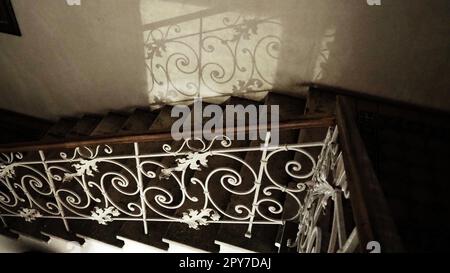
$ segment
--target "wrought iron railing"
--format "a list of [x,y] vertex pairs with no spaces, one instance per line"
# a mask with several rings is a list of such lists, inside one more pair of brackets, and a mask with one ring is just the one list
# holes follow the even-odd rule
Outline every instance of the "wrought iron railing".
[[[303,253],[327,251],[328,252],[354,252],[359,243],[357,228],[353,227],[349,236],[346,227],[346,218],[350,215],[345,215],[343,207],[343,202],[351,197],[347,185],[347,178],[343,160],[343,156],[338,144],[338,127],[329,130],[326,137],[313,174],[308,184],[308,189],[299,212],[298,227],[298,234],[295,242],[288,242],[290,247],[296,247],[298,252]],[[322,228],[319,222],[324,217],[331,219],[331,229],[325,231],[330,233],[327,238],[328,242],[323,242]],[[327,207],[332,207],[328,215],[324,215]],[[327,249],[322,249],[323,246],[327,246]]]
[[[23,152],[4,152],[13,148],[3,148],[0,166],[0,216],[5,226],[10,218],[22,218],[24,223],[42,219],[63,222],[67,232],[71,230],[70,220],[96,221],[99,225],[107,225],[115,221],[142,222],[142,232],[149,234],[148,222],[182,222],[195,230],[210,224],[241,224],[247,226],[247,232],[241,235],[251,238],[254,225],[283,225],[291,220],[298,223],[297,239],[288,242],[289,247],[297,248],[298,252],[316,252],[323,251],[322,229],[319,223],[322,217],[333,217],[331,229],[327,231],[328,251],[354,251],[358,241],[356,228],[347,236],[341,200],[349,198],[346,176],[341,153],[337,145],[338,129],[331,126],[323,141],[269,146],[270,132],[261,146],[248,147],[236,147],[228,136],[216,136],[210,143],[200,139],[189,139],[174,145],[164,144],[159,152],[144,152],[148,147],[155,144],[136,137],[127,139],[115,138],[104,139],[104,144],[99,144],[101,139],[91,140],[90,145],[82,145],[72,148],[77,143],[47,145],[47,149],[33,150],[31,145]],[[271,163],[282,153],[299,153],[301,160],[286,161],[284,170],[295,184],[284,182],[272,175]],[[225,195],[244,196],[252,202],[235,204],[231,211],[215,202],[217,198],[211,194],[211,187],[219,187]],[[295,213],[287,217],[284,213],[284,202],[272,197],[282,193],[296,205]],[[226,165],[211,169],[207,169],[208,163],[221,158],[238,162],[238,169]],[[254,167],[238,155],[247,152],[258,153],[260,160]],[[203,180],[187,175],[194,171],[209,171]],[[201,194],[194,195],[188,190],[192,184],[202,188]],[[189,203],[196,204],[179,215],[173,213]],[[296,125],[301,125],[314,127],[314,122],[303,121]],[[310,149],[321,149],[320,155],[316,158]],[[240,172],[241,167],[246,169],[249,176],[243,177]],[[326,212],[327,207],[333,207],[331,214]],[[293,126],[283,125],[287,129]],[[165,138],[160,134],[159,139]]]

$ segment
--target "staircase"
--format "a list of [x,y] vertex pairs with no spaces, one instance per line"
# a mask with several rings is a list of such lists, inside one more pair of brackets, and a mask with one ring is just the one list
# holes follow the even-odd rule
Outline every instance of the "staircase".
[[[269,252],[338,251],[347,243],[347,251],[355,251],[357,241],[353,220],[344,228],[335,217],[344,217],[342,204],[349,208],[348,196],[341,196],[342,190],[333,190],[327,181],[319,178],[320,172],[339,174],[331,169],[342,164],[342,158],[330,158],[331,151],[336,152],[337,129],[333,131],[335,100],[325,103],[315,100],[270,93],[261,101],[232,97],[221,106],[225,116],[229,114],[225,105],[266,106],[279,105],[279,146],[269,148],[263,140],[233,140],[221,139],[209,142],[202,140],[172,141],[169,132],[176,118],[170,117],[171,107],[165,106],[157,110],[137,109],[130,112],[112,112],[105,115],[86,115],[80,118],[64,118],[27,138],[27,142],[12,144],[4,143],[1,148],[2,161],[0,179],[2,234],[12,236],[23,234],[45,242],[52,236],[83,245],[86,239],[93,239],[118,247],[124,247],[124,238],[165,250],[172,244],[179,244],[210,252],[218,252],[227,245],[255,252]],[[242,130],[248,135],[252,127],[243,115],[236,115],[234,120],[243,119],[247,122],[243,128],[234,128],[235,132]],[[321,226],[326,240],[317,240],[314,225]],[[352,218],[351,209],[345,210],[345,218]],[[310,221],[308,227],[302,226],[302,221]]]

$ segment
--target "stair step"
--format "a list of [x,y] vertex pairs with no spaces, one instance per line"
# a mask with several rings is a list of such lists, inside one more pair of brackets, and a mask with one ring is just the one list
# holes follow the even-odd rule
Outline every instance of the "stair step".
[[[245,235],[247,232],[248,224],[228,224],[221,224],[216,239],[217,241],[253,251],[266,253],[276,251],[275,244],[276,234],[278,230],[278,226],[274,225],[253,225],[251,238],[246,238]],[[253,201],[254,194],[247,195],[233,195],[230,200],[226,211],[227,214],[237,217],[242,217],[247,214],[238,214],[236,211],[237,206],[243,205],[251,209]],[[244,192],[250,190],[254,185],[254,177],[248,168],[242,167],[240,173],[243,182],[238,191]],[[248,152],[245,158],[245,162],[257,172],[258,171],[261,158],[261,152]],[[257,146],[261,145],[261,141],[252,141],[251,146]],[[267,180],[264,179],[261,184],[261,187],[267,186]],[[262,219],[255,218],[255,220],[260,220]]]
[[[211,252],[219,252],[219,245],[215,244],[217,233],[219,228],[219,224],[212,224],[200,227],[200,230],[191,229],[186,223],[171,223],[167,232],[164,238],[169,240],[188,245]],[[191,209],[199,211],[203,208],[204,200],[203,188],[199,185],[194,185],[190,183],[187,186],[187,191],[190,195],[199,198],[198,202],[193,202],[186,200],[182,206],[177,211],[175,215],[180,218]],[[240,167],[240,163],[236,161],[226,158],[219,158],[214,159],[210,158],[208,162],[208,167],[202,168],[203,171],[197,172],[193,176],[203,182],[206,181],[209,172],[217,168],[226,166],[233,169]],[[220,184],[218,174],[215,178],[211,176],[210,186],[208,189],[209,194],[213,199],[215,204],[223,210],[225,210],[230,196],[230,194],[220,187],[215,185]],[[242,141],[235,141],[231,147],[235,148],[247,146],[248,142]],[[243,153],[234,155],[244,157]],[[212,148],[220,148],[218,146],[214,147]]]
[[[120,248],[124,246],[124,242],[116,237],[117,233],[116,232],[120,226],[119,222],[115,221],[107,223],[109,225],[104,226],[94,220],[82,219],[84,220],[76,219],[72,219],[68,221],[71,233],[75,233],[77,237],[84,239],[85,238],[89,238],[103,242]],[[98,206],[102,208],[102,206],[97,204],[93,204],[88,208],[84,210],[88,212],[94,211],[94,207]],[[90,215],[89,213],[86,214]]]
[[50,240],[50,237],[41,233],[41,228],[43,223],[40,218],[31,223],[25,222],[25,220],[21,218],[11,217],[7,217],[9,218],[4,220],[7,224],[9,232],[10,231],[13,233],[18,233],[19,235],[23,235],[28,236],[40,241],[47,242]]
[[[168,249],[168,245],[152,234],[148,235],[144,233],[143,223],[130,221],[125,223],[123,222],[119,224],[120,226],[117,230],[117,235],[129,239],[156,247],[166,250]],[[136,109],[130,116],[120,130],[121,133],[127,133],[134,134],[148,132],[150,128],[160,114],[160,111],[151,111],[144,109]],[[136,163],[126,162],[132,165]]]
[[[65,118],[60,120],[48,133],[45,138],[48,140],[60,139],[64,138],[69,139],[74,138],[78,138],[89,135],[95,128],[101,119],[101,116],[95,115],[86,115],[79,119],[71,119]],[[81,245],[84,244],[84,239],[77,236],[73,230],[67,231],[62,221],[56,221],[53,219],[40,219],[42,222],[41,232],[69,241],[77,242]],[[45,154],[46,158],[51,158],[58,157],[59,151],[46,151]],[[78,190],[77,194],[82,196],[83,190]],[[59,188],[57,183],[56,185],[57,189]]]
[[73,118],[62,118],[55,124],[51,127],[45,135],[42,140],[44,141],[48,141],[62,139],[66,137],[69,133],[75,126],[78,120]]
[[[268,225],[252,225],[252,231],[251,238],[244,237],[248,228],[248,224],[222,224],[216,240],[225,243],[258,252],[277,252],[276,243],[279,225],[272,224]],[[279,105],[279,120],[283,121],[296,118],[303,115],[305,110],[305,100],[300,98],[294,98],[278,94],[269,94],[266,99],[265,103],[269,106]],[[284,151],[276,154],[271,157],[268,162],[270,166],[269,174],[278,184],[286,186],[292,178],[285,172],[285,166],[289,161],[293,159],[295,153],[291,151]],[[253,201],[254,193],[247,195],[233,195],[229,203],[227,210],[227,214],[243,217],[235,212],[238,205],[244,205],[251,209]],[[270,196],[264,196],[262,190],[273,184],[265,174],[262,178],[259,195],[270,198],[282,204],[286,198],[286,194],[280,191],[272,190]],[[279,139],[280,143],[296,143],[299,134],[299,130],[279,131]],[[246,190],[250,190],[253,186],[254,180],[254,176],[246,167],[242,167],[240,174],[243,180],[242,187]],[[261,152],[248,152],[245,158],[245,162],[251,166],[257,172],[259,168],[261,157]],[[282,215],[268,213],[268,206],[272,205],[277,206],[272,203],[260,203],[260,210],[272,218],[276,219],[283,220]],[[260,141],[252,141],[251,146],[258,146],[262,144]],[[253,220],[258,221],[265,220],[260,215]]]
[[[166,249],[168,248],[168,244],[162,240],[166,233],[170,223],[168,222],[155,222],[153,223],[148,223],[148,229],[149,233],[144,240],[138,238],[139,241],[145,243],[161,248]],[[171,205],[176,204],[181,201],[181,192],[178,183],[171,176],[169,180],[157,181],[158,179],[146,182],[146,186],[157,186],[165,189],[165,190],[173,195],[174,199]],[[170,130],[172,123],[178,119],[170,116],[171,108],[167,107],[162,109],[161,113],[155,121],[151,128],[154,131],[165,131]],[[142,234],[143,227],[142,223],[126,223],[122,229],[121,236],[129,238],[135,234]],[[175,214],[175,209],[165,209],[153,203],[156,197],[156,194],[160,194],[160,192],[150,193],[147,197],[150,203],[157,207],[159,211],[171,216]],[[146,153],[153,152],[162,152],[162,146],[166,142],[159,142],[157,143],[152,143],[152,146],[143,149]],[[174,157],[164,157],[161,162],[162,166],[171,167],[174,163]],[[147,214],[147,218],[165,218],[160,215],[148,209]],[[182,144],[183,141],[171,142],[172,151],[178,150]],[[145,170],[148,171],[150,170],[155,172],[158,178],[161,172],[161,168],[152,167]],[[187,170],[185,174],[185,180],[188,181],[193,175],[193,171]],[[191,104],[191,111],[193,107]],[[202,106],[208,105],[207,103]]]
[[[76,123],[65,136],[68,138],[78,138],[84,136],[110,134],[116,132],[125,121],[126,117],[120,114],[111,113],[104,117],[97,115],[86,115],[76,122]],[[70,241],[77,241],[81,246],[84,242],[84,239],[76,235],[76,233],[84,235],[87,233],[95,233],[84,226],[88,223],[92,225],[92,223],[96,224],[98,223],[85,220],[79,220],[69,221],[70,232],[66,230],[62,222],[50,219],[46,219],[43,224],[42,231],[47,234]],[[108,238],[107,242],[119,247],[123,245],[123,241]],[[52,158],[57,152],[53,151],[46,154],[47,158]],[[83,191],[79,188],[77,193],[81,196],[83,196]]]
[[44,234],[49,235],[72,242],[76,242],[80,245],[84,245],[85,241],[84,239],[76,235],[74,232],[66,230],[64,225],[62,221],[58,221],[52,220],[51,219],[43,222],[43,225],[41,231]]
[[[186,223],[170,223],[169,228],[164,238],[168,240],[187,245],[211,252],[220,252],[220,246],[214,243],[219,229],[219,224],[211,224],[207,226],[202,226],[200,231],[190,228]],[[211,157],[208,161],[208,167],[202,167],[202,171],[196,171],[194,177],[200,181],[205,182],[209,172],[217,168],[226,166],[233,169],[240,168],[241,163],[235,160],[229,158],[216,156],[216,158]],[[187,183],[187,191],[190,196],[194,196],[198,198],[198,202],[194,202],[186,200],[182,206],[177,210],[175,215],[180,218],[191,209],[195,209],[199,211],[203,208],[204,200],[203,188],[197,184]],[[217,185],[221,183],[217,180],[220,178],[217,174],[212,182],[209,183],[210,187],[208,191],[215,204],[224,211],[230,198],[230,193]],[[257,105],[259,104],[246,99],[233,97],[225,103],[228,105]],[[248,146],[249,141],[233,141],[232,146],[230,146],[235,148]],[[237,153],[234,155],[244,159],[245,153]],[[220,143],[213,144],[213,148],[223,148]],[[236,120],[245,117],[241,116],[235,116]],[[227,115],[226,109],[224,115]]]
[[[111,113],[102,119],[98,116],[85,116],[81,122],[77,123],[78,128],[73,129],[71,136],[99,135],[110,134],[120,131],[126,131],[123,129],[126,125],[129,133],[139,133],[138,129],[148,128],[148,124],[154,120],[155,113],[148,114],[141,110],[135,112],[128,117],[122,114]],[[83,245],[84,237],[92,238],[118,247],[122,247],[124,243],[122,240],[115,238],[122,223],[115,221],[107,226],[99,225],[96,221],[82,220],[70,220],[69,223],[71,230],[70,232],[66,232],[62,224],[57,221],[46,221],[43,231],[54,236],[71,241],[76,241]],[[116,145],[112,147],[117,154],[124,152],[128,153],[126,145]],[[109,171],[121,171],[115,167],[107,166],[100,169],[103,173]],[[83,197],[83,189],[78,189],[77,193]],[[86,210],[88,212],[94,210],[94,205]],[[114,200],[120,199],[117,197],[110,197]],[[125,165],[131,164],[128,161]],[[77,233],[81,236],[76,236]]]
[[[95,222],[86,222],[82,227],[78,227],[78,233],[88,237],[93,238],[108,243],[112,243],[117,246],[123,246],[123,241],[117,238],[116,236],[121,236],[125,238],[146,243],[149,243],[149,236],[143,235],[143,224],[139,222],[141,230],[131,233],[120,232],[124,223],[120,221],[114,221],[105,225],[100,225]],[[127,118],[112,116],[108,119],[105,118],[98,126],[103,126],[114,123],[114,126],[104,127],[103,133],[107,134],[112,133],[113,129],[115,131],[131,133],[137,133],[148,130],[150,125],[155,119],[157,113],[151,113],[141,110],[137,110]],[[118,206],[125,209],[128,203],[138,201],[127,197],[120,193],[109,184],[107,184],[105,190],[110,198]],[[135,152],[130,149],[132,145],[118,145],[113,147],[116,154],[124,153],[129,154]],[[118,166],[105,166],[101,172],[115,172],[125,176],[129,174]],[[125,166],[131,166],[135,165],[135,159],[130,159],[122,162]],[[155,245],[159,247],[167,247],[165,244],[163,245]],[[132,225],[138,224],[133,221],[130,221]],[[128,179],[132,179],[132,177],[128,177]],[[108,131],[104,128],[109,128]],[[93,134],[97,133],[95,130]]]
[[136,109],[129,117],[121,129],[120,132],[125,133],[129,132],[130,133],[143,133],[148,131],[153,123],[157,117],[159,112],[156,111],[152,112],[148,111],[150,110],[142,109]]
[[[163,237],[166,233],[170,222],[162,222],[148,223],[148,235],[143,234],[143,224],[139,222],[125,223],[120,233],[123,237],[135,240],[154,246],[165,249],[168,249],[168,244],[163,241]],[[147,181],[146,187],[147,186],[151,185],[160,187],[173,194],[174,199],[172,204],[175,204],[181,201],[181,192],[178,183],[173,178],[166,181]],[[167,107],[162,109],[161,113],[152,125],[151,130],[156,131],[165,131],[169,130],[173,122],[179,118],[170,117],[171,108]],[[156,143],[152,143],[151,147],[144,148],[142,150],[148,153],[153,152],[162,152],[161,146],[166,142],[160,142]],[[174,163],[174,157],[164,157],[160,163],[164,166],[171,167]],[[147,208],[147,218],[160,218],[162,217],[158,214]],[[172,151],[178,150],[182,144],[183,141],[171,142]],[[166,209],[160,208],[157,204],[153,204],[166,214],[171,216],[175,214],[175,210]],[[150,170],[155,172],[158,178],[161,172],[161,168],[155,168],[146,169],[146,172]],[[185,174],[185,180],[188,181],[193,175],[193,171],[188,170]],[[147,198],[151,202],[156,198],[155,194],[150,193]],[[205,103],[202,107],[205,107],[209,104]],[[192,117],[191,121],[192,125],[194,121]],[[193,106],[189,106],[192,110]]]
[[159,110],[158,114],[154,121],[151,125],[149,129],[150,132],[165,131],[170,130],[172,123],[176,121],[178,119],[171,117],[171,115],[172,107],[168,106],[165,106],[160,109]]
[[0,109],[0,143],[4,144],[9,143],[14,143],[32,141],[36,141],[42,138],[49,129],[49,128],[53,126],[52,122],[23,114],[2,109]]
[[[117,233],[121,226],[121,222],[114,221],[106,225],[102,225],[95,221],[83,220],[75,220],[70,223],[71,230],[72,230],[81,237],[86,237],[101,241],[118,247],[123,247],[124,242],[116,237]],[[80,126],[82,134],[87,134],[88,132],[90,136],[106,135],[115,133],[121,130],[128,118],[126,115],[117,113],[110,113],[98,121],[98,118],[89,116],[84,126]],[[104,173],[120,173],[121,169],[119,166],[112,164],[108,164],[98,163],[99,172]],[[120,154],[126,151],[127,147],[123,145],[114,145],[113,149],[115,153]],[[101,205],[92,203],[85,211],[94,211],[96,206],[101,207]],[[105,189],[106,193],[110,194],[112,186],[111,185],[112,181],[108,181],[109,184],[105,185]],[[116,202],[121,199],[116,196],[108,196]],[[96,184],[100,185],[100,181],[96,181]]]
[[12,239],[18,239],[19,237],[19,235],[13,232],[7,228],[2,226],[0,226],[0,234],[4,236],[8,237]]
[[98,124],[95,128],[90,135],[93,136],[98,136],[112,134],[118,132],[122,127],[126,121],[128,117],[124,114],[118,113],[111,112],[113,113],[108,113]]
[[[50,196],[41,194],[32,194],[37,190],[44,192],[49,192],[50,188],[46,183],[40,180],[40,176],[36,173],[45,173],[44,168],[38,165],[32,166],[36,171],[24,167],[20,167],[15,168],[15,175],[6,180],[11,186],[12,188],[19,189],[18,185],[25,188],[27,192],[33,196],[33,202],[42,207],[46,207],[49,202],[55,203],[54,198]],[[41,241],[48,242],[49,237],[41,233],[42,228],[46,220],[42,218],[32,219],[28,219],[21,217],[4,217],[5,224],[11,231],[20,233]],[[30,209],[29,204],[18,201],[13,207],[8,207],[8,210],[14,212],[24,212],[24,209]],[[27,195],[21,190],[15,190],[18,200],[28,200]],[[36,159],[36,153],[28,153],[22,160],[27,161]],[[36,186],[35,187],[31,186],[33,179],[31,176],[36,176],[37,181],[42,182],[42,187]],[[0,183],[0,191],[10,194],[9,190],[6,186],[6,184]],[[32,208],[36,209],[36,205],[33,203]],[[54,212],[55,208],[47,208]],[[11,197],[13,201],[15,197]]]
[[[147,227],[148,233],[144,234],[144,224],[140,221],[131,221],[123,223],[122,227],[118,234],[123,237],[147,244],[162,249],[167,250],[169,246],[166,242],[163,241],[163,237],[169,225],[169,222],[147,222]],[[152,186],[161,188],[170,193],[173,197],[173,201],[171,204],[177,204],[181,199],[181,194],[178,183],[172,177],[165,181],[157,181],[158,178],[161,172],[161,168],[152,166],[154,167],[145,167],[146,172],[151,171],[155,172],[156,178],[151,180],[143,178],[144,187]],[[151,192],[146,194],[147,200],[159,211],[170,216],[174,214],[175,210],[162,208],[155,203],[156,194],[160,194],[162,192]],[[146,215],[147,219],[152,218],[165,218],[147,207],[146,210]],[[169,164],[173,161],[173,157],[166,157],[159,162],[163,166],[170,166]],[[171,146],[173,150],[177,150],[179,148],[176,143],[172,143]],[[188,171],[186,175],[188,177],[193,176]]]
[[[123,222],[118,234],[119,236],[165,250],[169,248],[168,244],[162,241],[162,237],[166,231],[168,223],[166,222],[147,222],[148,234],[144,234],[144,224],[140,221],[129,221],[127,222]],[[171,107],[166,106],[160,109],[158,114],[155,119],[153,112],[152,118],[154,119],[148,131],[165,131],[170,130],[172,124],[176,119],[171,117]],[[139,143],[140,154],[163,153],[162,146],[168,142],[160,142]],[[151,185],[158,185],[157,178],[151,179],[143,176],[143,183],[145,188]],[[147,207],[146,212],[146,218],[161,218],[161,216]],[[158,168],[155,166],[144,166],[146,172],[151,171],[155,172],[158,178]],[[155,196],[150,192],[147,196],[147,200],[154,200]],[[157,161],[162,159],[154,159]]]
[[85,115],[79,120],[78,121],[74,128],[72,128],[67,136],[67,138],[78,138],[88,136],[93,132],[102,119],[102,117],[98,115]]

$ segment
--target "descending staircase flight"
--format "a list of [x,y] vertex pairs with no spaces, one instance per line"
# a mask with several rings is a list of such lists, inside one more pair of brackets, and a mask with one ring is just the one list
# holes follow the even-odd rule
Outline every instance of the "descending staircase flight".
[[[364,245],[372,241],[381,241],[386,251],[398,251],[401,247],[389,210],[358,131],[356,118],[350,99],[315,90],[306,97],[295,97],[271,92],[261,101],[232,97],[218,106],[223,110],[223,117],[234,117],[235,128],[224,127],[225,133],[243,131],[248,137],[244,140],[230,140],[219,135],[211,141],[196,139],[174,141],[170,133],[172,125],[178,118],[171,117],[172,106],[164,106],[156,110],[139,108],[128,112],[111,112],[105,115],[89,114],[79,118],[61,118],[56,124],[8,112],[2,112],[2,134],[0,146],[0,233],[12,237],[23,234],[46,242],[53,236],[82,244],[89,238],[118,247],[124,246],[123,238],[146,244],[167,251],[170,244],[179,244],[210,252],[218,252],[229,247],[257,252],[365,252]],[[260,106],[279,106],[279,126],[275,128],[254,124],[245,113],[230,113],[227,105]],[[279,145],[269,146],[270,134],[258,139],[248,139],[253,129],[263,133],[279,128]]]

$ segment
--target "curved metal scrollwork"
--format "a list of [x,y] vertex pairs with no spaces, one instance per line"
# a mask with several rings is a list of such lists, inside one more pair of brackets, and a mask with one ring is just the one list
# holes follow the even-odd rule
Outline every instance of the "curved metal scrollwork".
[[[322,241],[322,229],[319,222],[327,207],[332,206],[332,227],[327,247],[327,252],[343,251],[347,238],[344,218],[343,205],[343,198],[348,199],[350,194],[347,188],[347,179],[344,167],[342,152],[339,151],[339,147],[337,143],[338,135],[337,127],[333,130],[329,130],[316,166],[314,170],[311,182],[308,185],[307,193],[305,199],[305,204],[299,212],[298,219],[298,231],[296,241],[287,243],[289,247],[296,247],[299,253],[321,252],[325,242]],[[349,240],[357,240],[356,231],[356,227],[350,236]]]
[[[47,160],[43,151],[38,151],[42,161],[26,161],[21,153],[3,154],[0,166],[0,209],[2,217],[22,217],[27,223],[41,218],[61,219],[69,230],[68,219],[96,220],[100,225],[107,225],[114,221],[142,221],[146,231],[147,221],[181,222],[194,229],[213,223],[236,223],[249,225],[246,236],[251,236],[253,224],[282,224],[286,221],[299,220],[298,240],[289,243],[291,247],[297,247],[299,252],[320,251],[321,231],[317,224],[319,217],[329,201],[340,202],[341,194],[345,198],[349,197],[342,160],[337,147],[337,129],[330,130],[324,142],[289,144],[278,146],[269,146],[270,132],[263,146],[235,148],[231,140],[225,136],[217,136],[210,142],[200,139],[185,139],[176,149],[165,143],[160,153],[140,153],[139,143],[134,143],[134,154],[116,155],[110,146],[102,145],[92,148],[87,147],[75,148],[70,155],[63,151],[57,160]],[[277,160],[277,156],[286,152],[299,155],[303,161],[291,160],[284,163],[284,171],[292,182],[288,184],[273,173],[272,162]],[[251,200],[251,202],[234,202],[231,209],[222,208],[212,193],[213,188],[222,190],[225,195],[240,197],[235,200]],[[284,214],[285,204],[276,199],[281,193],[292,199],[298,213],[286,219]],[[254,166],[238,155],[244,152],[259,152],[259,165]],[[211,167],[210,163],[219,159],[224,159],[237,164]],[[186,176],[188,171],[207,172],[202,178]],[[315,147],[323,148],[317,160],[308,149]],[[196,204],[180,214],[173,213],[188,204]],[[191,192],[194,186],[202,191]],[[328,181],[331,172],[334,181]]]

